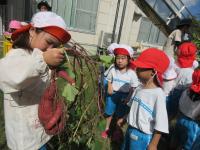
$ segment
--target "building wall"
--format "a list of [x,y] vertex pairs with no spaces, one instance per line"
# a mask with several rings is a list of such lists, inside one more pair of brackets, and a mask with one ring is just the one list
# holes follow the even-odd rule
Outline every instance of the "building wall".
[[[90,32],[78,31],[71,28],[69,29],[72,36],[72,39],[79,43],[93,54],[96,54],[97,48],[102,47],[107,48],[110,39],[109,39],[105,38],[112,35],[118,0],[99,0],[96,23],[96,28],[95,32]],[[140,47],[137,49],[143,49],[149,45],[143,46],[137,42],[137,39],[140,27],[141,17],[135,18],[135,13],[141,16],[146,16],[137,6],[132,0],[127,0],[127,4],[123,26],[121,34],[120,43],[127,44],[133,47]],[[15,1],[11,0],[8,0],[7,11],[7,19],[8,23],[11,19],[15,19],[23,21],[30,21],[31,17],[37,10],[36,5],[41,0],[29,0],[31,1],[23,0],[19,0]],[[60,15],[66,13],[66,7],[57,6],[60,2],[62,6],[61,0],[48,0],[49,4],[56,7],[52,11],[59,11]],[[115,38],[115,42],[119,33],[119,29],[122,17],[122,13],[123,5],[125,0],[121,0],[116,27]],[[68,16],[63,16],[68,23],[67,18]],[[106,39],[109,41],[105,44],[104,41]],[[66,3],[71,0],[65,0]]]
[[[102,39],[103,39],[101,35],[102,35],[102,32],[112,34],[113,27],[114,23],[117,5],[117,0],[113,1],[114,0],[100,0],[99,3],[98,13],[97,15],[96,32],[93,34],[86,33],[82,33],[75,31],[70,31],[71,34],[73,39],[82,44],[87,48],[91,50],[95,53],[97,48],[97,46],[102,46],[101,38]],[[121,35],[120,43],[127,44],[134,47],[139,45],[136,41],[139,30],[140,24],[140,19],[136,20],[138,21],[133,20],[133,18],[135,10],[145,16],[138,8],[134,3],[132,0],[128,0],[125,15],[122,32]],[[118,35],[121,19],[124,0],[121,0],[116,30],[116,34]]]

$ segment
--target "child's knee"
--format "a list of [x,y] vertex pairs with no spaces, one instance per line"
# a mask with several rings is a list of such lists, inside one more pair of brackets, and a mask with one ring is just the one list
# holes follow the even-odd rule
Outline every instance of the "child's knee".
[[112,115],[105,113],[102,115],[106,118],[108,118],[112,116]]

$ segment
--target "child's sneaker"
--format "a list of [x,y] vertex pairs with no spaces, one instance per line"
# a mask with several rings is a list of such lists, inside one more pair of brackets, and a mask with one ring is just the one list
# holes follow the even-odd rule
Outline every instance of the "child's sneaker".
[[108,137],[109,129],[106,130],[101,133],[101,137],[105,139]]

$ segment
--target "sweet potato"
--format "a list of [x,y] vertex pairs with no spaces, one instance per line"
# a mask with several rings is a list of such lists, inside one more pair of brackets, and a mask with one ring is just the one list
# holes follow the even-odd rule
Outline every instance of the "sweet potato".
[[54,135],[58,134],[63,131],[65,125],[65,121],[64,117],[61,117],[58,123],[52,128],[48,130],[49,129],[45,129],[45,132],[50,135]]
[[40,121],[44,126],[47,122],[48,124],[49,119],[53,116],[53,105],[54,97],[56,92],[56,88],[55,81],[53,81],[49,87],[45,90],[40,102],[38,110],[38,116]]
[[75,80],[71,77],[69,75],[66,71],[62,70],[58,71],[58,77],[60,77],[64,79],[71,84],[75,83]]
[[60,118],[61,120],[61,118],[63,114],[63,108],[64,110],[63,106],[64,107],[62,102],[61,101],[58,101],[57,105],[56,103],[56,109],[54,113],[53,114],[53,115],[48,122],[48,123],[45,124],[45,129],[49,130],[50,129],[54,127],[52,126],[55,126],[58,122]]

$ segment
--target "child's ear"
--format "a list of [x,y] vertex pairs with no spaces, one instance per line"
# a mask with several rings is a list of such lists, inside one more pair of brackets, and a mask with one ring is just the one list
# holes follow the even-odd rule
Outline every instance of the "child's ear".
[[31,27],[29,31],[29,32],[31,38],[34,36],[35,32],[35,28]]

